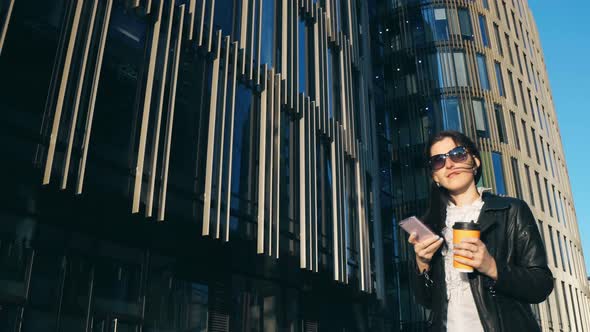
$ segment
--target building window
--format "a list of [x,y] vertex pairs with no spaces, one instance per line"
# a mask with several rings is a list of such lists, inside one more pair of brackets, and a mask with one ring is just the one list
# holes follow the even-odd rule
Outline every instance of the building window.
[[531,133],[533,141],[533,145],[535,150],[536,156],[536,158],[538,165],[542,165],[540,163],[540,155],[538,149],[538,145],[536,141],[536,132],[534,128],[532,126],[531,129]]
[[515,41],[514,45],[515,51],[516,56],[520,71],[521,75],[524,74],[522,65],[522,61],[521,61],[519,48],[517,43]]
[[487,120],[485,112],[485,105],[483,100],[479,99],[472,100],[472,104],[474,115],[475,120],[476,130],[478,137],[489,137],[489,134]]
[[514,30],[517,38],[519,39],[518,26],[517,27],[515,16],[513,11],[510,13],[512,14],[512,18]]
[[498,88],[498,92],[500,96],[504,96],[505,95],[504,90],[504,85],[502,73],[501,66],[499,62],[495,62],[495,65],[494,63],[496,77]]
[[511,157],[511,163],[514,182],[515,184],[515,188],[516,194],[518,198],[524,199],[521,186],[519,170],[517,158]]
[[[541,114],[539,113],[539,121],[540,127],[543,131],[544,127],[544,111],[543,114]],[[538,98],[536,97],[535,97],[536,108],[537,112],[541,112],[540,111],[539,104]],[[530,91],[529,89],[529,93],[530,95]]]
[[[527,114],[527,110],[525,101],[524,100],[524,93],[522,81],[519,79],[518,78],[519,91],[522,104],[522,109],[523,109],[525,114]],[[532,110],[531,111],[532,113]]]
[[[539,173],[535,171],[535,176],[537,187],[538,192],[539,196],[539,200],[541,209],[541,211],[545,211],[544,201],[543,198],[540,179]],[[548,199],[548,196],[547,197]]]
[[[553,210],[551,202],[551,197],[549,192],[549,188],[547,179],[545,177],[544,182],[545,188],[547,201],[549,209],[550,215],[552,218],[553,216]],[[538,176],[538,173],[537,174]]]
[[434,40],[438,41],[447,40],[449,39],[449,31],[447,13],[447,9],[443,7],[437,7],[433,8],[426,8],[422,9],[422,15],[424,20],[428,25],[428,27],[431,31],[431,35],[434,36]]
[[457,11],[458,15],[461,34],[463,38],[463,39],[472,40],[473,38],[473,34],[471,21],[470,17],[469,10],[465,8],[459,8]]
[[567,226],[567,219],[568,219],[566,215],[567,213],[564,209],[564,204],[563,199],[561,194],[562,193],[558,191],[560,207],[561,207],[562,218],[565,226]]
[[552,154],[549,143],[546,144],[547,152],[549,155],[548,159],[549,159],[550,168],[551,168],[552,175],[555,179],[554,162],[552,156],[554,157],[554,153]]
[[437,67],[439,82],[439,87],[448,88],[446,87],[465,86],[469,86],[464,52],[440,52],[437,54],[438,68]]
[[443,130],[454,130],[462,132],[462,125],[460,109],[459,102],[457,98],[442,98],[441,101],[441,105],[443,121]]
[[502,159],[502,154],[494,151],[492,154],[492,159],[494,171],[495,179],[495,185],[496,193],[500,195],[506,195],[505,183],[503,166]]
[[534,192],[533,188],[530,174],[530,170],[529,166],[525,164],[524,167],[525,167],[525,171],[527,178],[527,182],[529,190],[530,203],[534,206],[535,205]]
[[563,251],[564,251],[563,248],[562,244],[561,235],[559,231],[557,229],[556,233],[558,241],[559,249],[561,260],[561,265],[564,272],[566,271],[565,261]]
[[499,54],[502,56],[504,55],[503,50],[502,44],[500,36],[499,27],[497,24],[494,24],[494,30],[496,41],[497,46]]
[[505,126],[504,118],[501,106],[497,104],[494,104],[494,112],[497,125],[499,138],[500,142],[505,143],[507,143],[507,138]]
[[553,229],[551,225],[548,225],[549,234],[551,246],[553,257],[554,264],[557,269],[558,267],[557,261],[558,262],[556,253],[555,248],[554,240],[553,235]]
[[512,50],[510,42],[510,39],[508,34],[505,34],[506,46],[508,50],[509,56],[509,58],[511,65],[514,65],[514,59]]
[[[562,288],[562,292],[565,303],[566,315],[568,321],[568,325],[565,329],[571,331],[571,322],[569,314],[569,305],[567,299],[565,283],[564,281],[561,282]],[[563,255],[562,257],[562,262],[563,260]],[[565,267],[563,269],[565,272]]]
[[[529,104],[529,107],[531,111],[531,116],[532,114],[533,121],[537,121],[535,115],[535,109],[533,106],[531,90],[527,88]],[[519,81],[521,84],[523,83]],[[540,118],[539,121],[540,123]]]
[[509,70],[507,71],[508,75],[508,79],[510,84],[513,101],[514,105],[518,105],[516,93],[514,86],[513,76],[511,71]]
[[538,220],[538,226],[539,232],[541,236],[543,242],[546,248],[545,234],[544,236],[543,220],[542,222],[542,220]]
[[489,90],[490,89],[487,69],[485,56],[482,54],[477,54],[477,59],[478,73],[479,75],[481,88],[485,90]]
[[543,156],[544,164],[546,171],[548,171],[548,166],[546,154],[545,149],[545,145],[542,137],[540,135],[539,137],[540,143],[540,147],[542,151]]
[[514,112],[510,112],[511,123],[513,131],[514,139],[515,140],[517,149],[520,151],[521,148],[519,134],[518,136],[518,131],[517,127],[515,114]]
[[489,40],[488,36],[487,27],[485,16],[481,15],[479,15],[479,25],[480,27],[483,44],[484,46],[489,47]]
[[531,153],[529,141],[527,131],[526,124],[525,120],[521,120],[522,129],[525,141],[525,145],[528,157],[531,157]]
[[551,191],[553,195],[553,203],[555,203],[555,215],[557,218],[557,222],[560,223],[561,221],[561,216],[559,212],[559,204],[557,201],[557,196],[555,193],[555,186],[553,185],[551,185]]
[[506,24],[509,30],[511,29],[510,26],[509,18],[507,9],[506,4],[506,3],[504,0],[502,3],[505,17],[506,19]]
[[489,9],[489,5],[488,0],[482,0],[482,4],[484,8]]

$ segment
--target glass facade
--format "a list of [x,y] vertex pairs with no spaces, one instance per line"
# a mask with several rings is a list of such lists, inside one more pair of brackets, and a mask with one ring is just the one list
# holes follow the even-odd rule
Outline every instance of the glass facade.
[[[552,232],[570,248],[581,248],[554,107],[550,98],[540,45],[526,5],[510,3],[494,1],[495,16],[486,1],[461,2],[416,0],[326,1],[155,0],[43,1],[21,2],[0,0],[0,145],[6,158],[0,169],[7,176],[0,195],[0,331],[427,331],[429,311],[415,303],[409,284],[413,255],[396,222],[410,215],[420,215],[426,210],[430,175],[422,156],[429,137],[444,129],[458,130],[474,138],[481,150],[485,166],[481,184],[509,197],[526,195],[536,217],[546,223],[550,238],[546,250],[560,250],[571,265],[556,270],[556,284],[568,282],[551,304],[542,303],[533,309],[545,330],[567,320],[576,326],[588,321],[571,303],[589,304],[588,289],[571,289],[577,262],[583,262],[581,250],[555,248]],[[505,74],[513,97],[506,98]],[[528,180],[519,179],[520,161]],[[539,141],[545,162],[540,160]]]
[[11,3],[10,14],[0,4],[0,70],[1,148],[14,157],[0,169],[12,179],[3,186],[0,218],[0,331],[392,331],[398,318],[389,314],[399,308],[398,300],[384,291],[400,286],[385,276],[383,250],[384,246],[383,225],[391,232],[390,219],[382,225],[376,157],[374,111],[369,100],[374,99],[368,51],[368,3],[330,5],[320,1],[129,1],[108,0]]

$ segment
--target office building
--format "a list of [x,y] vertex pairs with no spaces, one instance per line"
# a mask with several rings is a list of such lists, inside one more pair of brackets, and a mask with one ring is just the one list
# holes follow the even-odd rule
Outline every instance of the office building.
[[538,37],[526,3],[497,3],[514,14],[509,18],[490,0],[457,2],[306,0],[68,0],[27,2],[0,0],[0,144],[4,157],[0,169],[4,177],[0,201],[0,331],[424,331],[429,313],[415,304],[408,288],[407,243],[396,225],[400,218],[423,211],[428,178],[421,156],[427,136],[441,129],[458,129],[479,140],[487,167],[481,183],[499,193],[522,197],[531,204],[545,238],[557,286],[549,301],[533,308],[545,329],[583,331],[588,325],[588,288],[569,181]]

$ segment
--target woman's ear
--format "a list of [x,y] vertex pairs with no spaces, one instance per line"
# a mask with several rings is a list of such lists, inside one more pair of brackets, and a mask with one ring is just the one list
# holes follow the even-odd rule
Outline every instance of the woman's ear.
[[479,158],[479,157],[474,156],[473,158],[474,158],[476,168],[479,168],[481,164],[481,162]]

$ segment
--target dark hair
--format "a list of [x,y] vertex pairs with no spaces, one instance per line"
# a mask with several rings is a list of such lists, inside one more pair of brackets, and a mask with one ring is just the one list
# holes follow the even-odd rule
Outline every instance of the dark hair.
[[[434,181],[431,181],[430,200],[428,209],[422,219],[433,231],[440,235],[442,234],[442,230],[445,226],[446,216],[446,210],[450,197],[447,189],[443,187],[438,187]],[[428,161],[430,157],[430,150],[434,144],[441,141],[446,138],[451,138],[457,146],[464,146],[472,156],[480,160],[480,165],[476,168],[476,172],[474,176],[475,183],[479,182],[482,172],[482,167],[480,154],[478,149],[474,142],[467,136],[462,133],[455,131],[443,131],[438,133],[430,139],[425,152],[426,160]]]

